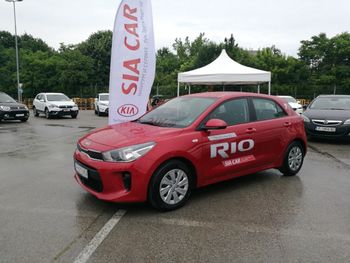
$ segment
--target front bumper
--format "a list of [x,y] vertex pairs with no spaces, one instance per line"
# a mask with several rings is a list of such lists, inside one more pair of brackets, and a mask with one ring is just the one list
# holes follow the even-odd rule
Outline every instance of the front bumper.
[[27,110],[12,110],[10,111],[0,111],[0,120],[25,120],[29,118],[29,111]]
[[50,110],[49,112],[51,116],[64,116],[73,115],[77,115],[79,111],[77,110],[69,109],[65,110],[64,108],[64,110],[60,109],[52,109],[54,110]]
[[108,114],[108,106],[100,105],[99,104],[98,108],[100,112],[101,113]]
[[77,150],[74,152],[74,161],[87,170],[87,179],[76,171],[74,177],[81,187],[98,198],[102,200],[116,202],[143,202],[147,200],[147,195],[148,183],[152,174],[151,169],[151,162],[149,160],[145,161],[140,160],[142,157],[134,162],[128,163],[111,163],[92,159],[86,154]]
[[[343,125],[331,126],[315,125],[315,124],[311,122],[308,123],[304,122],[305,130],[308,136],[317,138],[336,139],[350,139],[350,125]],[[324,131],[320,131],[316,130],[316,127],[328,127],[335,128],[335,132]]]

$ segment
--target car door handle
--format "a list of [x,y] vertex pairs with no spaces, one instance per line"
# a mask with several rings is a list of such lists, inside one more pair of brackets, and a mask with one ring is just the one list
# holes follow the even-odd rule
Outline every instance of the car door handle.
[[284,125],[285,127],[289,127],[293,124],[290,122],[285,122]]
[[257,130],[254,128],[248,128],[247,130],[246,128],[246,133],[251,134],[251,133],[255,133]]

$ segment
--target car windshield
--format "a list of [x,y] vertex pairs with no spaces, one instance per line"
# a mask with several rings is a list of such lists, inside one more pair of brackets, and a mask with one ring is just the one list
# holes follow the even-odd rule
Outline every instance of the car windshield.
[[109,95],[100,95],[100,100],[103,101],[109,101]]
[[16,101],[8,95],[4,93],[0,93],[0,103],[15,103]]
[[319,109],[324,110],[328,109],[335,110],[350,110],[350,96],[349,98],[345,97],[320,97],[322,98],[318,98],[311,104],[310,109]]
[[66,95],[62,94],[50,94],[52,95],[47,95],[47,100],[50,101],[70,101],[70,100]]
[[289,103],[297,103],[296,99],[295,99],[292,97],[280,97]]
[[211,105],[216,101],[216,98],[210,98],[188,97],[179,97],[169,101],[150,112],[145,115],[138,120],[138,122],[156,126],[181,128],[186,127],[190,125]]

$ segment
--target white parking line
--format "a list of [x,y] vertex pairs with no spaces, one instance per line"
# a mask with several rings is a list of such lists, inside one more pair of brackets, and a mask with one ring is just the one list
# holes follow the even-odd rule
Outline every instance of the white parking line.
[[94,237],[90,242],[78,256],[75,260],[74,263],[84,263],[88,261],[90,257],[111,231],[114,227],[120,220],[126,212],[125,210],[118,210],[103,227]]

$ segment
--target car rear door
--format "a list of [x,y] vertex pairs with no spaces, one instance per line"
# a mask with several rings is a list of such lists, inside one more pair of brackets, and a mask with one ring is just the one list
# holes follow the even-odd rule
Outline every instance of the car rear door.
[[289,138],[290,130],[292,127],[292,122],[291,118],[280,105],[271,99],[254,97],[249,99],[250,105],[254,120],[251,124],[254,129],[254,138],[256,146],[254,151],[256,160],[256,165],[262,168],[270,166],[274,163],[283,152],[286,144]]

